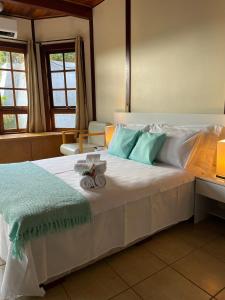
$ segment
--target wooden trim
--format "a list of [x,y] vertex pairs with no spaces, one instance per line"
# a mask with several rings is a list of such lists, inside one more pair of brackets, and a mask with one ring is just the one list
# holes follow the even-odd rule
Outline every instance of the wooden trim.
[[[7,17],[13,17],[21,19],[30,20],[34,19],[33,18],[28,16],[23,16],[21,15],[8,13],[2,12],[1,15]],[[66,14],[65,15],[59,14],[61,15],[47,16],[37,17],[33,20],[41,20],[45,19],[60,18],[67,17],[70,15]]]
[[53,132],[35,133],[17,133],[9,134],[8,132],[4,133],[6,134],[0,135],[0,144],[3,141],[17,140],[30,139],[44,137],[56,136],[60,136],[61,134],[61,132]]
[[[62,40],[62,42],[59,41],[61,40],[56,40],[51,42],[53,42],[53,43],[47,44],[42,44],[45,42],[40,42],[41,45],[45,52],[48,53],[48,52],[50,53],[54,52],[55,54],[58,50],[59,54],[62,51],[68,50],[69,51],[74,51],[75,46],[75,39],[74,42],[64,42],[66,40]],[[55,44],[54,44],[54,42],[60,42]],[[69,40],[71,41],[71,39],[67,39]]]
[[94,37],[93,20],[93,14],[90,20],[89,18],[89,22],[90,40],[90,47],[91,71],[91,76],[92,94],[92,109],[93,119],[95,122],[96,118],[96,90],[95,73],[95,63],[94,46]]
[[131,0],[126,0],[126,112],[131,112]]
[[68,130],[62,131],[62,143],[65,144],[67,143],[66,135],[67,137],[67,135],[72,133],[73,134],[75,135],[76,134],[78,135],[80,133],[84,132],[84,133],[89,131],[85,129],[78,130],[80,129],[74,129],[72,130]]
[[[5,70],[11,73],[12,87],[8,88],[3,87],[5,86],[0,87],[1,90],[5,90],[12,91],[13,102],[13,106],[6,106],[2,105],[1,100],[1,94],[0,97],[0,134],[11,133],[27,132],[27,128],[23,129],[19,128],[18,114],[28,114],[28,106],[16,106],[16,91],[27,91],[28,93],[28,86],[27,79],[28,71],[26,58],[27,50],[27,45],[16,43],[14,43],[0,42],[0,50],[4,51],[8,51],[10,56],[10,68],[6,69],[2,69],[0,70]],[[25,69],[23,70],[17,70],[13,68],[12,53],[12,52],[16,53],[20,53],[24,54],[24,59]],[[10,114],[15,115],[16,123],[16,128],[10,129],[8,130],[4,128],[4,123],[3,116],[6,115],[12,115]],[[19,72],[25,74],[26,82],[26,88],[17,88],[15,85],[14,74]]]
[[10,2],[15,2],[24,3],[28,5],[40,8],[41,7],[50,9],[58,11],[81,18],[88,19],[90,19],[92,15],[92,8],[67,1],[59,0],[55,1],[51,0],[10,0]]
[[88,137],[95,136],[102,136],[103,135],[104,137],[105,133],[106,132],[91,132],[93,133],[89,132],[89,133],[82,134],[84,133],[80,134],[80,138]]
[[32,36],[32,40],[35,45],[36,42],[36,37],[35,28],[34,19],[32,19],[31,22],[31,26]]
[[4,41],[0,41],[0,50],[3,49],[3,51],[17,51],[19,53],[23,53],[27,51],[27,44],[16,42],[10,42]]
[[46,56],[45,49],[42,45],[40,48],[41,72],[43,74],[41,74],[43,82],[43,86],[44,102],[45,113],[46,123],[46,129],[47,131],[51,131],[51,127],[50,108],[50,104],[48,91],[47,68]]
[[76,113],[76,107],[52,107],[51,110],[51,114],[72,114]]
[[93,133],[81,134],[79,136],[79,153],[83,153],[83,142],[85,138],[93,136],[103,136],[101,135],[105,136],[105,132],[95,132],[97,133]]
[[[65,69],[64,55],[63,58],[63,64],[64,68],[60,72],[64,72],[64,84],[65,84],[64,88],[52,88],[51,73],[57,73],[57,71],[51,71],[50,65],[49,54],[60,53],[75,52],[75,43],[63,43],[59,44],[43,45],[41,46],[42,74],[43,79],[45,83],[44,87],[45,109],[47,125],[47,130],[60,130],[63,128],[55,128],[55,121],[54,114],[57,113],[67,114],[76,113],[76,106],[68,106],[67,92],[72,90],[76,91],[76,88],[67,88],[66,83],[66,73],[70,71]],[[53,95],[53,91],[65,91],[66,103],[66,107],[58,107],[54,106]],[[75,71],[75,69],[71,71]]]
[[102,1],[92,7],[93,8],[97,7],[98,5],[103,4],[101,3],[105,0],[100,0]]

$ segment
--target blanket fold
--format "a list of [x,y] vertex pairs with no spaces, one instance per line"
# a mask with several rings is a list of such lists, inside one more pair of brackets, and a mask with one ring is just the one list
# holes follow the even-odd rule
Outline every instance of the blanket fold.
[[29,241],[47,234],[59,232],[91,221],[91,211],[89,202],[82,194],[65,183],[60,179],[41,168],[30,162],[19,163],[0,165],[0,212],[3,216],[10,229],[9,238],[13,245],[13,256],[22,259],[24,246]]

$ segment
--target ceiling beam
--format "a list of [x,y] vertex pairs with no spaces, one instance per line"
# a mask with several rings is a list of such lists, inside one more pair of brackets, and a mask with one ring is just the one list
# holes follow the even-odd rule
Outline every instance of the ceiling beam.
[[81,18],[87,19],[91,19],[92,15],[92,8],[74,3],[65,1],[63,0],[54,0],[56,1],[48,0],[8,0],[13,3],[14,2],[26,4],[34,7],[51,9],[65,13],[69,15],[75,16]]

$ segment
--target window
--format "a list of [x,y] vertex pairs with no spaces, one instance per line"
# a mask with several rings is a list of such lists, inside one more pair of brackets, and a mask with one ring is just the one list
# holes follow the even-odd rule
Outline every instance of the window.
[[48,94],[49,103],[50,121],[51,125],[50,126],[52,130],[67,129],[75,127],[76,114],[76,74],[75,57],[75,53],[74,44],[68,44],[64,45],[55,45],[46,46],[44,50],[47,69],[48,87],[47,96]]
[[27,81],[27,74],[26,57],[25,59],[26,51],[26,47],[25,45],[10,43],[6,44],[1,42],[0,45],[0,133],[23,132],[27,131],[28,102]]

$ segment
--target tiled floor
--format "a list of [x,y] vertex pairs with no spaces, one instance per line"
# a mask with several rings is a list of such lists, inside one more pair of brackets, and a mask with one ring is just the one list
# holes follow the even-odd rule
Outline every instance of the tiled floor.
[[[44,300],[104,300],[108,299],[117,300],[136,300],[141,299],[148,300],[206,300],[208,299],[225,300],[225,222],[216,218],[212,218],[196,225],[191,222],[186,222],[178,225],[158,234],[147,240],[126,250],[71,275],[63,279],[59,282],[51,287],[47,287],[47,293]],[[21,300],[32,300],[38,298],[21,298]]]

